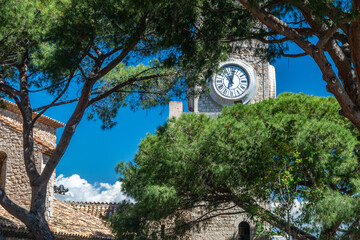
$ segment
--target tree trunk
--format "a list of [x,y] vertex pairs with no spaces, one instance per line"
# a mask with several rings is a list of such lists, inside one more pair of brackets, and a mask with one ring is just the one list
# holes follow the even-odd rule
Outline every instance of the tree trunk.
[[48,222],[47,222],[45,217],[46,211],[46,202],[47,184],[43,184],[39,186],[32,186],[32,198],[31,202],[30,213],[34,218],[31,223],[27,226],[32,235],[33,235],[34,239],[39,240],[50,240],[55,239],[55,238],[49,227]]
[[45,218],[45,216],[35,215],[31,216],[33,217],[31,221],[31,225],[27,225],[28,229],[29,230],[32,237],[37,240],[55,240],[55,236],[54,235],[51,231],[47,222]]

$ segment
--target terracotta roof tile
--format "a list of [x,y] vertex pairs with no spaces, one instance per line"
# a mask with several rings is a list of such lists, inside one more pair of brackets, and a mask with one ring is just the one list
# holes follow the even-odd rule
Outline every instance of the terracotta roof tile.
[[[104,221],[99,218],[87,213],[75,209],[69,204],[56,199],[54,199],[54,206],[53,217],[48,221],[50,228],[54,233],[57,238],[72,239],[114,239],[114,236],[109,227]],[[0,206],[0,225],[3,231],[3,234],[11,230],[16,233],[22,233],[26,232],[25,225],[20,221],[7,212],[5,209]]]
[[119,203],[115,203],[109,202],[111,203],[103,202],[83,202],[69,201],[65,201],[66,203],[71,205],[72,207],[81,211],[86,212],[94,216],[100,217],[101,216],[108,216],[114,214],[119,205]]

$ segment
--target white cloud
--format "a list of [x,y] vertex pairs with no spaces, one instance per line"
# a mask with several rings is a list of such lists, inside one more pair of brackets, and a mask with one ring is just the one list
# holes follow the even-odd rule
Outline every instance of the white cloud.
[[[307,202],[302,200],[302,201],[297,200],[299,199],[294,199],[294,200],[291,207],[290,212],[290,217],[293,219],[295,219],[301,216],[302,211],[305,206]],[[280,205],[280,203],[276,201],[277,202],[271,202],[270,207],[271,211],[274,212],[275,208],[279,207]]]
[[126,199],[130,199],[121,191],[121,182],[117,181],[113,184],[105,183],[96,183],[93,185],[89,183],[86,179],[82,179],[77,173],[69,177],[65,177],[62,173],[56,179],[56,186],[62,185],[70,190],[64,195],[55,194],[56,198],[60,200],[66,201],[99,202],[120,202]]

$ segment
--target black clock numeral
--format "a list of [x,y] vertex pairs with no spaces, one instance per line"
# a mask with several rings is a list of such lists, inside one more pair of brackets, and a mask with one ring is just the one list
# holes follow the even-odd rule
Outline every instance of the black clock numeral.
[[224,78],[223,74],[219,75],[217,75],[216,78],[218,80],[223,80]]
[[230,75],[231,75],[233,70],[232,71],[232,67],[227,67],[226,70],[227,74]]
[[218,85],[217,87],[220,91],[225,88],[225,85],[223,84]]
[[243,75],[239,77],[239,79],[241,82],[245,82],[243,81],[247,82],[247,77],[244,75]]
[[241,95],[244,91],[244,89],[240,88],[240,85],[239,87],[235,89],[236,93],[239,95]]

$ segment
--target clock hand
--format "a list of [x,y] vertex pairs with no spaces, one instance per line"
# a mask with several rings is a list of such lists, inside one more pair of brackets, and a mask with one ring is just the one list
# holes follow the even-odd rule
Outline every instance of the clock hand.
[[230,88],[233,84],[233,83],[232,79],[228,76],[225,77],[228,79],[228,88]]
[[234,74],[235,72],[233,68],[232,72],[231,83],[233,86]]
[[231,86],[235,83],[233,83],[234,73],[234,69],[233,71],[232,69],[231,74],[230,76],[227,76],[229,82],[228,87],[228,88],[233,87]]

